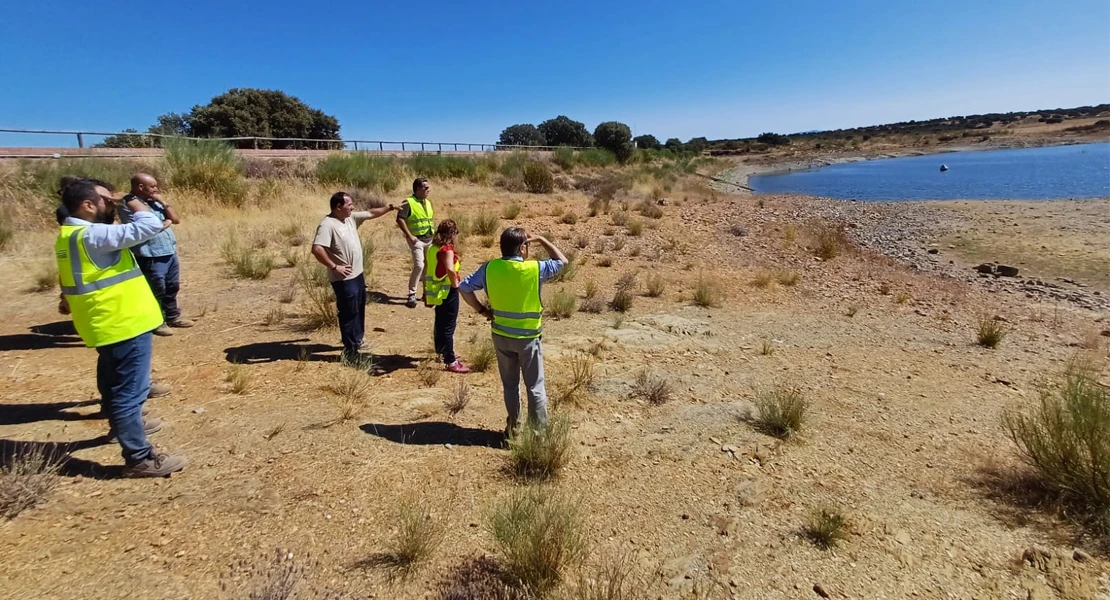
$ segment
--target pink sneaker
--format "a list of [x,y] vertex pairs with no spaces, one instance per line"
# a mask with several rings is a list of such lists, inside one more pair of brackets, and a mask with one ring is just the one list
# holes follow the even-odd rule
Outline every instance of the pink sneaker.
[[449,372],[461,374],[465,374],[470,372],[470,369],[458,360],[456,360],[453,364],[447,365],[446,370]]

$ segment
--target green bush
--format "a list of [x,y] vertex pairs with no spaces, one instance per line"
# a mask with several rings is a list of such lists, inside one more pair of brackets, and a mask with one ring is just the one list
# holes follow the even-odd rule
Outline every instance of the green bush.
[[404,174],[401,163],[395,158],[390,156],[376,156],[360,153],[336,153],[328,156],[318,163],[316,169],[316,177],[319,182],[326,185],[352,186],[390,193],[400,186]]
[[569,172],[573,170],[577,162],[577,158],[575,152],[569,147],[562,146],[556,149],[553,153],[553,162],[563,169],[565,171]]
[[577,155],[577,163],[586,167],[603,167],[612,165],[617,162],[617,156],[607,149],[591,148],[585,150],[579,151]]
[[759,393],[756,400],[758,415],[756,422],[756,428],[766,434],[783,440],[794,436],[803,430],[810,404],[800,389],[791,387],[778,387],[768,391]]
[[565,416],[553,417],[546,427],[535,426],[530,422],[522,425],[516,435],[509,440],[509,468],[518,477],[535,480],[545,480],[557,477],[565,465],[569,462],[573,446],[571,442],[571,423]]
[[561,581],[564,571],[578,565],[589,554],[581,503],[539,486],[520,490],[494,509],[489,520],[489,529],[505,560],[508,570],[519,582],[523,588],[541,595],[549,591]]
[[233,206],[243,206],[249,191],[244,176],[244,167],[242,159],[236,154],[232,146],[218,140],[190,140],[179,138],[169,138],[162,141],[169,182],[173,187],[191,189],[214,197],[219,202]]
[[1048,489],[1077,510],[1077,514],[1088,517],[1095,530],[1105,534],[1110,533],[1110,389],[1099,385],[1097,366],[1076,361],[1069,365],[1060,386],[1043,391],[1038,405],[1029,413],[1010,411],[1003,416],[1003,426],[1027,463],[1035,469],[1041,481]]
[[555,319],[563,319],[571,317],[577,308],[577,299],[574,294],[564,291],[560,291],[555,293],[545,304],[545,312]]
[[514,151],[502,159],[499,166],[500,173],[505,177],[511,179],[518,179],[523,178],[525,165],[529,162],[529,157],[527,153],[522,151]]
[[500,226],[500,221],[497,214],[483,211],[478,214],[473,222],[472,229],[475,234],[481,236],[492,236],[497,233]]
[[488,179],[490,170],[487,161],[483,158],[477,158],[469,156],[441,155],[433,154],[416,154],[404,161],[412,172],[417,176],[438,179],[463,179],[475,183],[481,183]]
[[530,193],[539,193],[546,194],[554,191],[554,178],[549,168],[546,163],[535,161],[524,164],[524,182],[527,189]]
[[613,153],[619,162],[626,163],[632,156],[635,148],[632,142],[631,129],[625,124],[613,121],[600,123],[595,129],[594,136],[596,145]]

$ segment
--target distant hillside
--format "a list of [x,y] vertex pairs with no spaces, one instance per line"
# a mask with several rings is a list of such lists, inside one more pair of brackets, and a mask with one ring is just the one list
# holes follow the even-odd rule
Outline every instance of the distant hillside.
[[[990,136],[1011,134],[1016,126],[1055,125],[1071,120],[1110,117],[1110,103],[1066,109],[1056,109],[948,117],[921,121],[912,120],[904,122],[836,130],[810,131],[785,135],[766,133],[750,138],[710,140],[706,148],[712,155],[726,155],[764,152],[774,147],[801,143],[815,148],[841,148],[846,144],[865,142],[879,138],[893,138],[908,145],[925,146],[952,141],[961,138],[979,138],[975,141],[986,141]],[[1093,133],[1110,129],[1110,120],[1062,130],[1077,133]]]

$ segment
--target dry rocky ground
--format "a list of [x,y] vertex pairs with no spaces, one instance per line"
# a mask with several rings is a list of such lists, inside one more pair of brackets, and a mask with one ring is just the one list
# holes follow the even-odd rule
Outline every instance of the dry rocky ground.
[[[1015,261],[1012,255],[981,255],[944,236],[964,235],[944,224],[1013,216],[995,203],[914,206],[913,213],[936,228],[908,230],[892,247],[912,250],[916,269],[878,254],[892,215],[886,206],[850,206],[805,198],[736,196],[692,186],[672,192],[659,224],[631,237],[605,215],[587,218],[586,199],[576,193],[535,196],[439,182],[433,193],[440,215],[475,214],[517,202],[525,208],[516,221],[577,252],[578,274],[569,281],[545,286],[581,295],[591,279],[608,298],[622,273],[659,274],[668,282],[661,298],[638,297],[622,321],[611,312],[548,320],[544,341],[550,390],[568,379],[570,359],[589,350],[597,354],[595,384],[581,406],[558,406],[573,421],[574,458],[551,489],[574,497],[586,511],[592,564],[606,556],[630,555],[657,598],[820,598],[876,598],[1085,599],[1110,597],[1107,550],[1061,519],[1021,504],[1002,483],[1019,462],[999,422],[1002,411],[1031,405],[1038,385],[1093,339],[1106,368],[1106,306],[979,284],[974,261]],[[240,561],[256,561],[281,547],[306,567],[302,590],[328,587],[360,598],[428,598],[467,557],[497,553],[485,525],[492,505],[522,485],[504,473],[507,451],[487,444],[505,423],[496,373],[445,375],[428,388],[415,367],[431,354],[431,311],[401,306],[409,258],[391,222],[371,221],[361,231],[377,241],[372,289],[386,296],[368,307],[368,343],[379,365],[367,403],[353,420],[337,422],[341,403],[330,389],[349,369],[336,363],[338,333],[303,330],[303,294],[282,305],[296,269],[278,268],[264,281],[235,280],[220,257],[219,243],[232,232],[277,257],[290,243],[279,230],[291,222],[307,238],[324,210],[328,190],[296,188],[266,211],[191,213],[187,197],[178,202],[186,218],[178,230],[183,268],[182,306],[199,324],[155,342],[154,372],[175,391],[149,405],[170,423],[152,441],[190,456],[191,468],[164,481],[118,479],[118,447],[99,443],[107,423],[93,414],[95,352],[84,348],[55,309],[56,293],[27,291],[53,240],[50,232],[24,232],[15,251],[0,260],[0,444],[82,442],[50,498],[0,527],[0,598],[247,598],[242,587],[220,585]],[[357,564],[388,546],[400,501],[423,498],[446,525],[443,546],[407,580],[397,581]],[[811,421],[801,440],[785,444],[754,431],[749,421],[756,392],[778,385],[798,386],[813,403]],[[868,246],[818,261],[808,250],[811,220],[822,216],[857,224],[848,233]],[[833,550],[818,550],[799,533],[811,510],[836,507],[849,517],[850,537]],[[1096,260],[1110,249],[1106,202],[1074,205],[1098,218],[1069,221],[1069,236],[1041,242],[1073,244],[1079,234]],[[631,398],[630,385],[642,369],[670,380],[675,397],[659,407]],[[1012,331],[994,351],[974,345],[976,324],[983,314],[1003,317]],[[489,328],[464,307],[456,339],[465,360]],[[700,308],[691,301],[698,279],[714,283],[722,297],[718,308]],[[454,417],[443,406],[459,379],[472,385],[470,404]],[[494,253],[473,234],[464,241],[464,270]],[[796,285],[752,285],[767,269],[800,274]],[[237,361],[250,379],[246,393],[233,393],[225,377]],[[1077,280],[1107,295],[1106,281],[1076,274]],[[613,266],[599,266],[598,240],[604,240]],[[1029,273],[1048,280],[1067,273],[1035,271]]]

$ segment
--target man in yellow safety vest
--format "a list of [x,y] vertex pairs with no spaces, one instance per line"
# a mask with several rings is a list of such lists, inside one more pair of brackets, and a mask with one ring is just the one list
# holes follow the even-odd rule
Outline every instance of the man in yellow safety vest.
[[[542,428],[547,426],[546,395],[543,370],[542,345],[542,314],[541,285],[560,271],[568,262],[566,256],[543,236],[528,236],[523,228],[512,227],[503,231],[500,238],[501,258],[488,261],[461,282],[459,288],[464,301],[491,322],[492,335],[507,413],[506,436],[513,437],[521,421],[519,386],[522,373],[527,392],[529,421],[531,425]],[[530,243],[540,243],[551,258],[543,261],[527,260]],[[484,288],[490,305],[484,306],[474,293]]]
[[147,433],[159,429],[160,423],[152,419],[145,422],[141,414],[150,389],[152,331],[163,323],[161,309],[129,249],[151,239],[170,224],[159,220],[141,201],[133,200],[128,206],[135,214],[133,223],[112,225],[117,200],[106,188],[84,181],[71,184],[63,190],[62,201],[69,215],[62,224],[55,246],[61,288],[70,307],[75,327],[87,346],[98,351],[97,383],[113,434],[121,445],[127,475],[140,477],[165,476],[185,468],[187,461],[184,457],[156,452],[147,439]]
[[429,196],[430,184],[426,178],[418,178],[413,183],[413,192],[399,208],[396,220],[397,226],[405,236],[411,251],[413,266],[410,274],[406,307],[415,308],[417,304],[417,285],[423,281],[425,262],[425,250],[432,240],[434,229],[434,210]]

